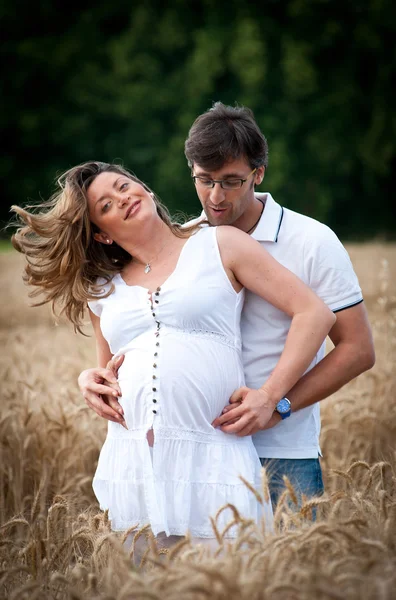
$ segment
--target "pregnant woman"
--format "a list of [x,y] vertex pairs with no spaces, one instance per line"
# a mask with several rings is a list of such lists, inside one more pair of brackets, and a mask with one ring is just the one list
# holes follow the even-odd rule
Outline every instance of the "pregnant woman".
[[[250,437],[226,434],[210,425],[234,393],[244,384],[239,324],[245,286],[290,315],[293,320],[281,359],[267,381],[257,390],[251,390],[243,399],[255,411],[274,407],[306,370],[334,322],[334,315],[302,282],[278,263],[251,237],[233,227],[210,227],[200,224],[185,228],[172,222],[167,211],[148,187],[127,170],[115,164],[91,162],[70,169],[59,180],[60,189],[38,212],[12,207],[25,224],[13,237],[15,247],[27,256],[26,281],[44,293],[46,301],[61,305],[66,315],[78,329],[88,302],[96,340],[99,366],[104,367],[112,355],[125,354],[119,376],[126,427],[111,421],[92,485],[102,509],[108,509],[114,531],[149,524],[155,535],[182,536],[188,533],[197,538],[214,537],[210,519],[225,503],[233,504],[245,518],[260,519],[263,509],[238,476],[242,475],[253,487],[260,487],[260,463]],[[272,509],[266,504],[263,516],[270,522]],[[227,523],[225,513],[219,525]]]

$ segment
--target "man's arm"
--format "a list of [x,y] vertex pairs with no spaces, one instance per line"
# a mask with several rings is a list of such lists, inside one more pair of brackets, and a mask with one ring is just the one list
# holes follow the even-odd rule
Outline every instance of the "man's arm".
[[[336,313],[337,320],[330,331],[329,336],[334,345],[333,349],[311,370],[302,377],[289,392],[287,396],[291,403],[292,413],[300,410],[326,398],[337,391],[347,383],[365,371],[373,367],[375,360],[374,346],[366,309],[363,302],[354,306]],[[281,421],[280,415],[276,411],[263,429],[269,429]],[[223,426],[232,422],[233,416],[231,409],[234,405],[231,400],[229,405],[223,411],[229,414],[230,421],[223,422]],[[241,404],[237,400],[236,404]]]
[[[313,404],[331,395],[355,377],[373,366],[375,358],[372,336],[364,304],[359,301],[362,297],[358,280],[347,252],[333,231],[324,225],[316,223],[314,227],[307,222],[307,234],[301,247],[301,260],[304,267],[304,279],[311,288],[336,314],[337,320],[328,335],[336,347],[310,371],[301,378],[286,395],[291,403],[293,412]],[[262,429],[267,429],[277,424],[282,418],[275,412]],[[234,409],[229,406],[225,409],[231,413]],[[349,304],[349,308],[341,309]],[[218,418],[215,425],[219,424]]]
[[284,345],[277,362],[269,376],[256,391],[245,387],[237,389],[232,396],[232,400],[241,400],[241,404],[233,409],[232,419],[239,418],[237,423],[227,425],[223,424],[226,419],[217,419],[211,424],[215,427],[223,425],[223,432],[236,433],[242,436],[251,434],[263,428],[271,418],[277,403],[295,384],[307,369],[321,347],[326,336],[335,322],[336,317],[320,298],[294,274],[279,263],[257,242],[234,228],[224,227],[216,230],[219,248],[224,267],[228,274],[245,287],[291,317],[290,325]]
[[[328,335],[335,346],[311,371],[304,375],[290,391],[287,396],[291,403],[293,412],[309,406],[330,396],[363,372],[372,368],[375,362],[375,352],[371,330],[364,302],[336,313],[337,319]],[[264,429],[272,427],[282,419],[276,412]]]

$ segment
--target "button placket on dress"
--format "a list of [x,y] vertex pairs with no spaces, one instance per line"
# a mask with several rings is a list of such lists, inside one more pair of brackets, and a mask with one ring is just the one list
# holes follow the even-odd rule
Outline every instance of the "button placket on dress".
[[[163,523],[164,530],[168,536],[170,535],[167,521],[167,517],[161,504],[156,485],[156,479],[154,471],[154,455],[149,454],[149,447],[147,444],[147,451],[144,469],[144,494],[146,502],[149,519],[152,524]],[[152,420],[150,429],[154,430],[154,420],[160,411],[158,407],[159,401],[158,393],[159,389],[158,359],[159,349],[160,321],[157,313],[161,288],[157,287],[154,293],[147,289],[147,304],[149,308],[155,324],[154,336],[153,355],[151,383],[151,407]],[[154,440],[153,452],[155,453],[155,442]],[[150,397],[148,394],[148,402]]]
[[157,312],[159,308],[159,299],[161,287],[157,287],[154,293],[148,292],[150,300],[150,309],[156,326],[154,334],[155,336],[155,343],[153,355],[152,374],[152,403],[153,405],[152,412],[155,418],[159,411],[158,402],[159,404],[158,393],[158,359],[160,343],[159,339],[160,335],[161,324],[159,320]]

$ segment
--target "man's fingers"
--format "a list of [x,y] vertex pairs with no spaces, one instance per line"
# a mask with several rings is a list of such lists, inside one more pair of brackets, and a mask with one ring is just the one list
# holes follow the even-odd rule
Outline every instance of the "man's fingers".
[[112,383],[117,383],[117,379],[114,373],[111,369],[106,367],[107,368],[96,368],[94,372],[95,375],[95,379],[102,379]]
[[231,404],[233,403],[242,401],[243,399],[250,390],[250,388],[244,386],[234,391],[229,400]]
[[[98,368],[93,371],[93,376],[88,374],[85,378],[81,377],[79,380],[79,385],[82,392],[86,391],[86,390],[109,394],[116,396],[121,396],[121,390],[117,379],[112,370],[105,368]],[[99,392],[95,387],[97,385],[108,385],[112,390],[112,391],[108,389],[104,391]]]
[[123,363],[125,358],[125,355],[120,355],[116,357],[114,363],[114,369],[117,371]]
[[125,356],[123,355],[119,355],[121,356],[113,357],[107,364],[106,368],[112,372],[113,377],[117,377],[118,373],[118,370],[124,361]]
[[111,397],[117,398],[119,395],[117,391],[111,386],[100,383],[92,383],[88,389],[83,390],[83,394],[85,398],[90,392],[96,395],[105,395]]
[[239,418],[237,418],[229,422],[227,422],[227,425],[231,425],[237,422],[238,422]]
[[223,432],[228,433],[240,435],[248,435],[251,433],[242,433],[245,429],[250,432],[253,428],[251,421],[249,416],[243,415],[237,422],[233,424],[227,424],[222,426],[221,429]]
[[[225,406],[222,412],[222,414],[224,414],[235,408],[235,404],[230,404]],[[239,404],[241,403],[240,401]]]
[[[113,406],[119,405],[117,410],[108,404],[99,396],[95,394],[91,393],[87,393],[83,396],[88,406],[97,414],[103,418],[114,421],[119,423],[124,420],[122,413],[122,408],[115,399],[111,399]],[[120,414],[119,409],[121,412]]]
[[212,422],[212,426],[215,428],[225,424],[241,417],[244,413],[244,409],[242,405],[238,405],[218,417]]
[[115,398],[111,396],[106,396],[105,403],[107,405],[119,414],[123,416],[124,412],[122,407],[116,398]]
[[104,382],[103,385],[107,385],[112,391],[113,392],[107,392],[108,395],[111,395],[117,397],[121,397],[121,391],[120,387],[118,383]]

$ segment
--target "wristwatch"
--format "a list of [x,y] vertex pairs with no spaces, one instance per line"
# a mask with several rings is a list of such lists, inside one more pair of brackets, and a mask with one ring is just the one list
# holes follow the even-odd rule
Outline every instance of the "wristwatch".
[[282,419],[283,420],[290,416],[291,414],[291,404],[289,400],[285,397],[278,401],[276,405],[275,409],[280,415]]

